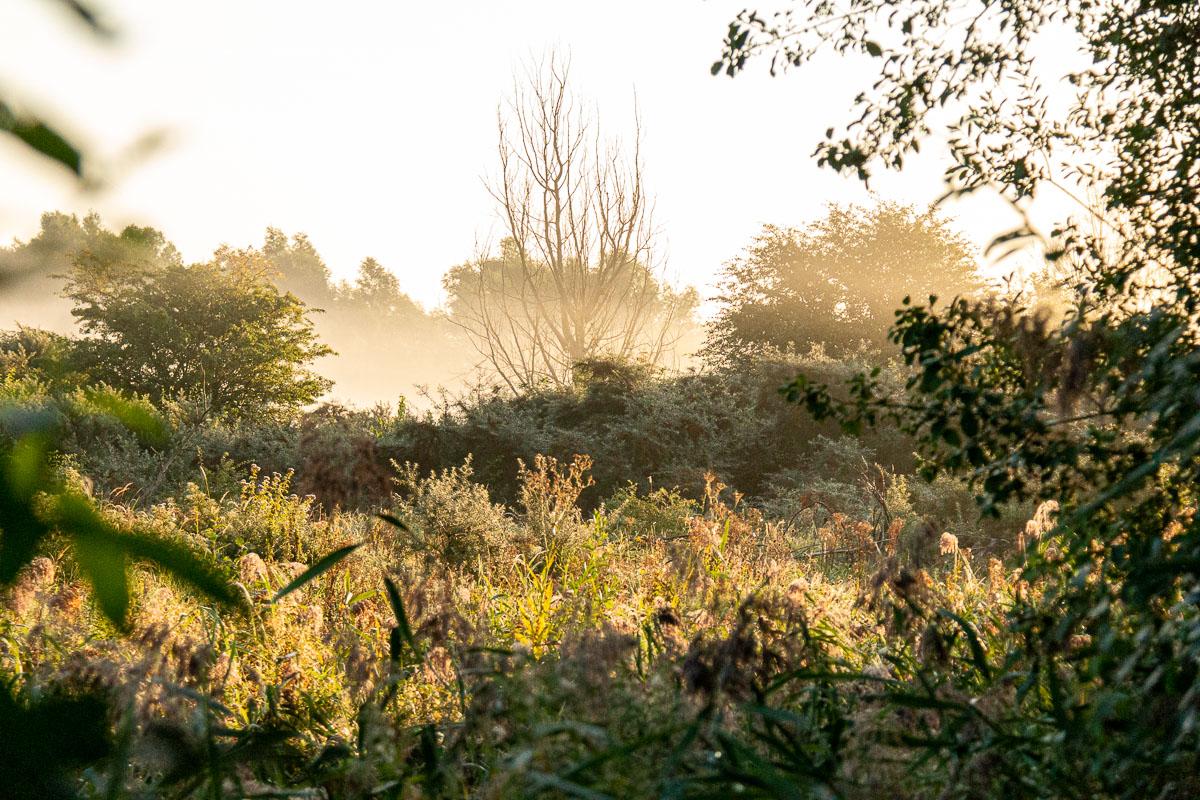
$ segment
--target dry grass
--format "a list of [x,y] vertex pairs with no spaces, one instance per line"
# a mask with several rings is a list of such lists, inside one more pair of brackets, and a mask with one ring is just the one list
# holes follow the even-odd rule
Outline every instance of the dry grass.
[[[0,615],[0,661],[34,692],[98,690],[115,700],[116,726],[131,732],[129,786],[170,776],[179,752],[197,752],[215,728],[290,731],[289,752],[273,769],[243,763],[225,772],[217,792],[235,796],[247,786],[301,783],[341,798],[406,787],[398,796],[525,797],[536,791],[571,794],[570,786],[612,797],[656,796],[673,776],[704,775],[720,732],[749,731],[758,723],[743,708],[771,696],[785,707],[807,708],[806,689],[773,686],[794,672],[860,672],[879,680],[905,679],[905,663],[942,664],[952,672],[968,645],[923,609],[949,608],[972,626],[985,646],[1004,635],[1003,615],[1014,590],[1013,574],[998,560],[980,566],[946,533],[936,562],[918,570],[896,551],[898,528],[836,515],[809,532],[764,517],[714,480],[700,505],[684,506],[683,535],[660,535],[660,519],[644,532],[622,506],[584,518],[575,503],[588,480],[585,458],[566,465],[542,458],[523,470],[522,508],[511,511],[490,505],[466,469],[422,477],[408,469],[394,509],[413,527],[408,533],[366,514],[324,512],[288,492],[287,477],[251,475],[238,496],[217,501],[196,489],[180,500],[139,511],[111,505],[113,518],[186,540],[222,561],[251,601],[246,613],[224,612],[201,604],[155,571],[137,571],[132,634],[119,637],[94,610],[71,562],[52,553],[38,559],[6,597]],[[835,699],[832,709],[860,721],[846,753],[838,757],[829,778],[843,792],[868,796],[879,779],[878,749],[868,678]],[[360,540],[364,545],[336,568],[277,604],[271,596],[320,553]],[[387,576],[400,588],[413,641],[397,640],[395,614],[382,587]],[[853,553],[835,561],[798,557],[816,547]],[[886,723],[920,726],[917,718]]]

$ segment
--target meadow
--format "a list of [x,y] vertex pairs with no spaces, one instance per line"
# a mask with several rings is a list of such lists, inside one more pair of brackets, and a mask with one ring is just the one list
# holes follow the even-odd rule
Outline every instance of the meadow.
[[[44,213],[38,232],[0,249],[0,290],[51,301],[55,314],[0,333],[0,800],[178,798],[644,798],[1166,800],[1200,797],[1200,156],[1200,15],[1194,2],[798,0],[788,12],[743,11],[730,22],[711,76],[734,78],[760,62],[773,74],[838,56],[877,75],[812,151],[816,164],[864,185],[938,141],[945,195],[917,206],[872,195],[787,224],[767,224],[717,270],[705,317],[699,290],[669,280],[637,113],[624,137],[610,135],[573,89],[570,57],[553,51],[529,65],[496,115],[495,161],[486,181],[501,237],[442,273],[443,303],[428,310],[403,292],[398,275],[372,258],[331,270],[307,235],[268,227],[260,245],[221,245],[200,260],[186,259],[162,230],[135,224],[111,230],[99,214]],[[0,136],[84,190],[100,188],[83,147],[7,96],[0,98]],[[1014,221],[980,248],[958,230],[946,203],[985,194]],[[113,35],[87,2],[64,1],[60,9],[99,42]],[[1082,67],[1047,62],[1044,39],[1069,43]],[[1038,202],[1052,189],[1072,208],[1047,223]],[[996,267],[1017,256],[1034,269],[997,280]]]
[[[1019,537],[1038,548],[1053,515],[1017,513],[985,532],[972,519],[969,494],[949,482],[933,488],[864,460],[857,441],[820,438],[809,452],[827,459],[811,478],[771,498],[769,515],[709,473],[694,496],[626,484],[582,511],[579,498],[593,486],[591,458],[536,457],[518,466],[511,505],[494,503],[470,462],[431,471],[395,463],[386,493],[351,511],[296,492],[297,474],[235,469],[227,458],[160,502],[138,502],[136,485],[102,491],[66,458],[61,467],[75,490],[94,495],[112,525],[149,532],[207,555],[244,597],[237,612],[212,606],[158,568],[137,566],[131,575],[128,631],[118,637],[62,544],[51,541],[6,593],[0,625],[4,669],[31,694],[98,693],[108,701],[123,761],[122,773],[88,771],[84,795],[115,796],[469,796],[706,796],[731,790],[776,796],[921,796],[950,772],[909,773],[905,741],[932,734],[926,703],[969,702],[987,715],[1004,695],[948,698],[940,686],[970,683],[981,654],[1004,647],[1006,611],[1021,586]],[[275,602],[275,595],[319,557],[349,545],[357,549],[301,588]],[[1005,779],[983,760],[967,757],[953,767],[984,793]],[[904,695],[914,702],[909,714],[884,714]],[[941,528],[919,510],[942,509]]]

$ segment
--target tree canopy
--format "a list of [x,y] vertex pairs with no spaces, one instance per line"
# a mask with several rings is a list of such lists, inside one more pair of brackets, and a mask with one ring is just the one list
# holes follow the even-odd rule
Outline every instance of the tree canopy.
[[109,265],[83,258],[70,274],[65,293],[75,302],[74,312],[85,335],[78,344],[82,363],[94,377],[116,387],[160,400],[186,396],[201,397],[215,415],[238,417],[249,414],[287,414],[316,400],[331,384],[307,368],[313,360],[332,351],[318,341],[304,304],[292,295],[280,293],[268,280],[269,264],[256,252],[221,248],[209,262],[187,265],[175,256]]
[[330,271],[306,234],[297,232],[290,238],[278,228],[270,227],[266,231],[261,253],[269,262],[272,268],[271,278],[282,292],[291,293],[307,304],[325,310],[333,299],[334,291]]
[[727,263],[721,280],[720,310],[710,326],[705,356],[711,361],[728,362],[762,350],[806,349],[819,342],[836,354],[864,346],[884,348],[895,309],[906,295],[922,298],[934,293],[956,295],[982,290],[971,246],[931,209],[919,209],[888,201],[871,206],[831,205],[824,217],[801,228],[768,225],[742,255]]

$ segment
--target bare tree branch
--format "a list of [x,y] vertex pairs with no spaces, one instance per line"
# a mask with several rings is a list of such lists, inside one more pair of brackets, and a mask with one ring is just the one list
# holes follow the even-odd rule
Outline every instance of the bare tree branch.
[[530,69],[515,87],[511,102],[497,114],[499,175],[487,188],[496,203],[506,232],[499,254],[486,255],[454,271],[446,283],[452,298],[452,317],[468,332],[485,364],[514,392],[542,385],[569,386],[575,364],[598,357],[659,363],[669,355],[695,305],[694,293],[673,291],[662,278],[656,256],[652,206],[644,188],[640,117],[636,117],[632,149],[628,153],[603,139],[591,113],[580,105],[569,88],[570,60],[552,54]]

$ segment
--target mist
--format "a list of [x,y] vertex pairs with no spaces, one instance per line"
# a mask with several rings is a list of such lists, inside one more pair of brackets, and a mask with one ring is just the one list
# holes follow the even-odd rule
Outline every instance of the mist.
[[[260,246],[247,248],[264,256],[272,268],[265,278],[280,291],[291,293],[304,303],[318,339],[334,351],[315,360],[312,370],[333,383],[321,401],[364,410],[375,406],[427,410],[470,389],[502,383],[502,378],[472,335],[471,326],[452,316],[448,308],[427,309],[404,292],[397,274],[372,258],[363,258],[352,280],[336,280],[315,246],[304,233],[287,234],[276,228],[267,228]],[[135,263],[147,256],[141,252],[147,241],[171,258],[179,258],[178,250],[156,229],[130,226],[118,232],[108,228],[97,213],[83,217],[57,212],[46,212],[37,235],[0,249],[0,271],[8,282],[0,299],[0,331],[32,327],[75,339],[81,332],[63,287],[72,270],[103,264]],[[671,322],[670,340],[658,350],[655,364],[676,372],[696,363],[692,357],[701,345],[703,330],[695,315],[695,289],[685,291],[682,309]],[[495,295],[483,299],[495,314],[506,301]]]

